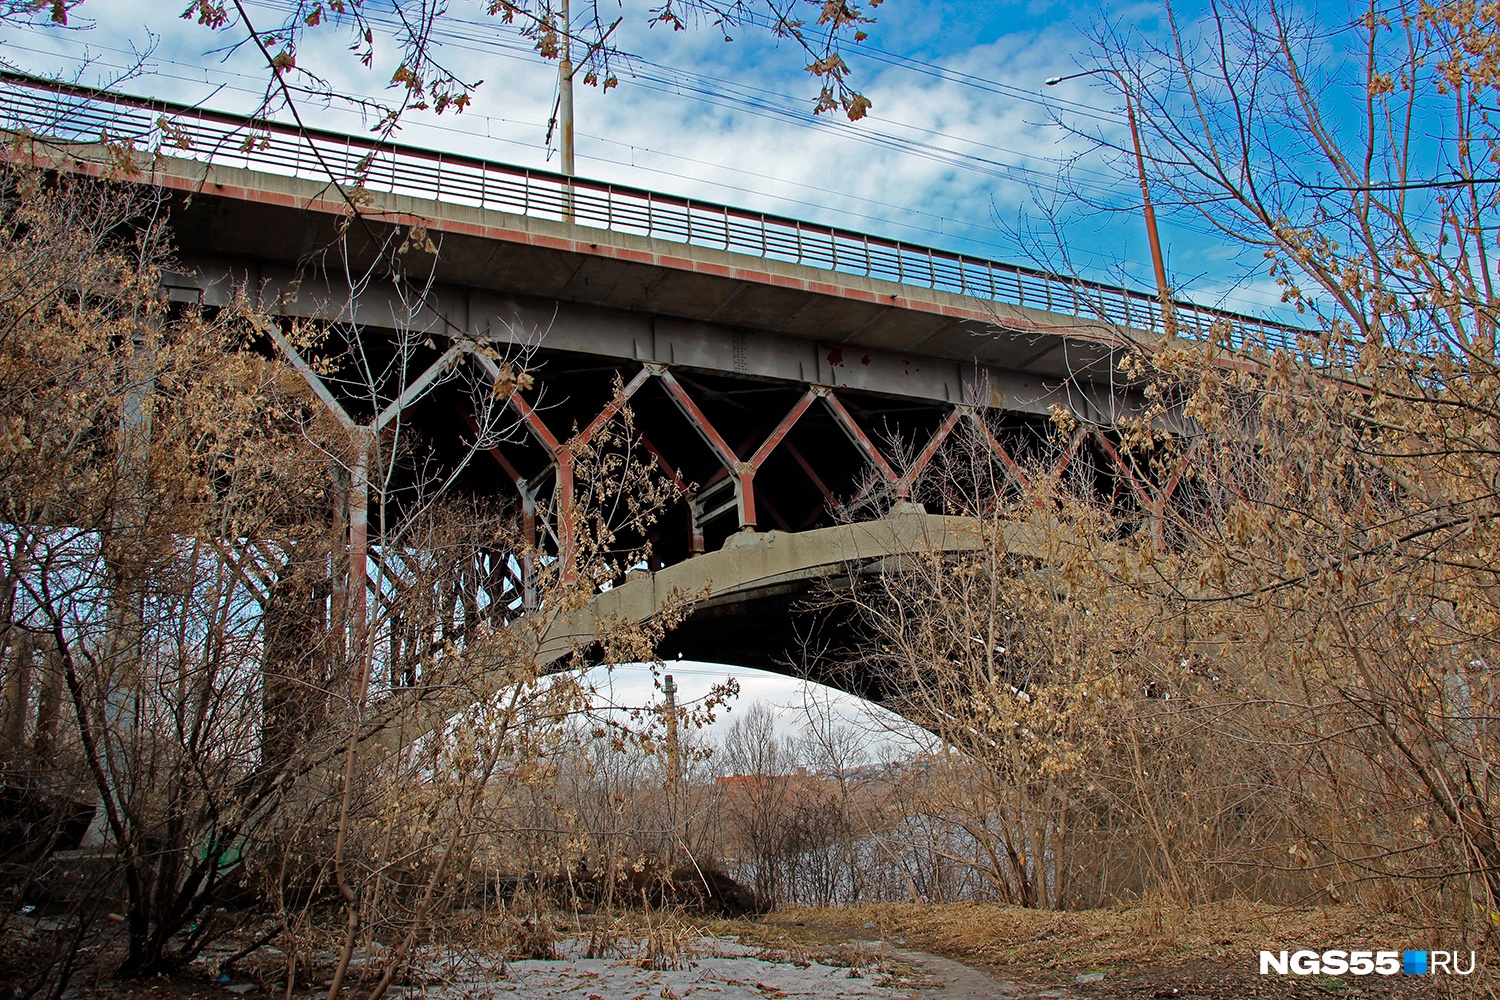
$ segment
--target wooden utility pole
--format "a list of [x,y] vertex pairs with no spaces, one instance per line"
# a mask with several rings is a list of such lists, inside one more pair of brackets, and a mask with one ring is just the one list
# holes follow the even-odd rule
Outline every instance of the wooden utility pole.
[[667,778],[669,786],[675,791],[681,777],[676,696],[677,688],[671,674],[665,676],[664,692],[665,696],[664,710],[665,714],[667,765]]
[[561,164],[562,173],[571,178],[575,174],[574,145],[573,71],[571,53],[571,29],[569,0],[561,0],[562,36],[559,69],[559,113]]
[[1128,123],[1134,151],[1143,206],[1143,213],[1157,287],[1164,333],[1169,338],[1176,336],[1175,304],[1171,296],[1165,269],[1157,223],[1148,183],[1136,112],[1136,97],[1124,75],[1118,70],[1111,67],[1100,67],[1062,76],[1050,78],[1043,82],[1050,86],[1081,77],[1105,73],[1116,80],[1125,99]]
[[680,749],[678,739],[678,725],[676,695],[677,689],[673,676],[665,675],[664,694],[666,769],[667,819],[670,832],[670,860],[675,861],[676,848],[680,839],[679,824],[681,787]]

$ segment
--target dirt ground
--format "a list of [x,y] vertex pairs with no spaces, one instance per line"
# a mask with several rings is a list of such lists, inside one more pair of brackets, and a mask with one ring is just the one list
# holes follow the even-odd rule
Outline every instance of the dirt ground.
[[994,977],[996,997],[1089,998],[1096,1000],[1179,997],[1266,1000],[1299,997],[1400,997],[1497,996],[1497,977],[1487,971],[1485,953],[1474,976],[1284,976],[1259,974],[1259,952],[1304,949],[1386,950],[1456,948],[1459,943],[1393,915],[1371,915],[1345,907],[1282,908],[1227,901],[1184,910],[1168,905],[1060,913],[989,904],[881,905],[832,910],[792,909],[769,915],[746,933],[801,942],[882,941],[890,948],[923,952],[953,960]]

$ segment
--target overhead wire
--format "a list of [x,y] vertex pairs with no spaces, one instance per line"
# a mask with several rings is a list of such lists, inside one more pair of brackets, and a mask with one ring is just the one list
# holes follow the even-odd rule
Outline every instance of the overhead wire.
[[[947,139],[971,147],[1061,165],[1061,161],[888,118],[876,118],[869,124],[856,125],[811,112],[805,100],[772,90],[665,65],[614,48],[611,55],[626,66],[632,79],[653,90],[701,100],[708,104],[770,120],[785,120],[800,126],[967,169],[999,179],[1016,180],[1019,174],[1050,182],[1056,175],[1052,172],[944,146],[929,139]],[[514,39],[506,39],[505,25],[474,21],[450,13],[433,32],[434,38],[453,48],[482,55],[496,54],[534,60],[534,48],[511,26]],[[1101,179],[1093,188],[1097,194],[1115,194],[1120,190],[1108,173],[1084,171]],[[259,0],[255,5],[287,11],[295,9],[289,0]],[[930,137],[926,139],[884,134],[877,130],[883,125]],[[395,20],[366,11],[369,22],[391,29],[397,26]],[[1018,88],[1004,88],[1005,94],[1022,93]],[[968,75],[953,73],[955,79]]]
[[[784,120],[800,126],[999,179],[1050,187],[1057,183],[1058,173],[951,149],[929,142],[882,134],[864,124],[854,124],[810,112],[804,100],[755,86],[667,66],[612,48],[612,56],[627,65],[654,68],[654,72],[632,72],[632,78],[647,89],[683,96],[731,111],[775,121]],[[1046,96],[896,54],[862,43],[849,51],[872,51],[889,63],[1050,109],[1062,108],[1122,127],[1125,116],[1055,97]],[[879,122],[988,149],[1071,168],[1067,181],[1079,192],[1093,195],[1101,205],[1116,201],[1118,209],[1134,211],[1134,186],[1107,172],[1078,167],[1073,161],[1039,156],[882,118]],[[489,21],[473,21],[450,13],[437,33],[449,44],[481,54],[491,47],[507,58],[535,59],[535,48],[512,27],[516,41],[500,41],[496,33],[506,26]],[[1161,226],[1201,237],[1215,235],[1207,226],[1190,224],[1181,219],[1162,218]],[[260,4],[292,10],[291,0],[257,0]],[[661,71],[691,82],[687,87],[655,75]],[[759,26],[766,27],[772,22],[756,14]],[[740,167],[720,166],[725,169],[743,172]]]
[[[615,53],[623,62],[646,70],[630,74],[649,89],[702,101],[723,109],[818,130],[906,155],[1009,181],[1031,176],[1049,184],[1056,175],[1024,164],[1007,163],[922,140],[887,134],[812,114],[800,99],[749,84],[730,84],[691,71],[670,67],[627,53]],[[829,205],[826,201],[810,202],[749,187],[687,176],[679,172],[601,156],[600,161],[662,176],[711,185],[878,224],[991,250],[1014,251],[992,239],[961,235],[955,228],[993,235],[994,229],[924,211],[758,173],[745,168],[702,160],[589,133],[579,133],[591,139],[678,160],[785,185],[790,184],[821,195],[829,195],[939,222],[939,228]],[[444,30],[440,42],[480,53],[533,62],[536,53],[528,41],[504,39],[492,25],[452,18],[449,23],[473,29],[489,29],[485,38],[477,40],[460,31]],[[195,70],[192,77],[156,71],[156,75],[196,83],[201,72],[205,86],[212,84],[208,68],[159,55],[151,59]],[[1015,155],[1021,152],[885,119],[889,125]],[[472,128],[453,128],[425,119],[419,127],[472,137]],[[464,117],[485,119],[487,126],[495,122],[514,127],[533,128],[530,124],[470,112]],[[1094,183],[1085,185],[1104,197],[1124,195],[1120,185]],[[219,66],[214,74],[261,83],[260,78]],[[254,6],[291,9],[283,0],[258,0]],[[100,44],[96,48],[136,57],[139,53]],[[230,87],[242,93],[260,95],[264,87]],[[546,144],[507,139],[528,148],[543,150]],[[57,53],[12,44],[14,48],[51,56]],[[934,74],[947,73],[955,78],[969,75],[927,66]],[[982,88],[1007,93],[1017,89],[998,86]],[[1085,255],[1102,258],[1108,255],[1085,250]]]
[[[815,209],[858,222],[897,227],[917,236],[960,238],[972,246],[1002,250],[996,241],[954,233],[954,226],[993,236],[992,228],[964,222],[922,210],[868,198],[859,198],[857,202],[873,207],[886,208],[906,216],[924,218],[940,225],[927,225],[888,216],[875,215],[833,205],[826,200],[813,201],[719,180],[707,181],[672,170],[642,164],[635,159],[595,155],[594,160],[681,181],[702,181],[716,188],[772,199],[781,204]],[[824,196],[847,196],[846,192],[774,176],[726,164],[644,147],[609,137],[579,131],[580,137],[681,162],[722,170]],[[151,75],[161,79],[214,87],[216,92],[227,91],[257,98],[262,92],[256,88],[225,83],[214,83],[211,72],[192,64],[163,58],[162,65],[190,68],[193,73],[175,73],[158,68]],[[543,142],[496,135],[489,125],[496,124],[540,132],[542,127],[533,123],[485,115],[473,111],[465,113],[465,120],[486,122],[485,136],[541,152],[547,148]],[[418,130],[443,132],[472,139],[476,136],[473,127],[459,128],[430,119],[412,124]],[[123,71],[131,68],[124,63],[95,60],[91,64],[99,68]],[[57,53],[22,45],[10,45],[10,49],[50,57]],[[220,70],[220,74],[255,82],[260,78]],[[327,110],[338,115],[352,115],[358,112],[336,106]],[[95,46],[101,51],[126,52],[107,46]]]
[[[1047,96],[1017,87],[884,49],[866,39],[847,48],[844,52],[856,58],[866,58],[902,69],[1032,104],[1049,111],[1064,108],[1078,115],[1117,125],[1125,124],[1125,115],[1055,96]],[[742,22],[769,31],[775,24],[774,20],[754,11],[747,11],[739,18]]]
[[801,107],[772,102],[747,89],[735,94],[735,88],[701,74],[662,66],[645,60],[638,61],[648,69],[633,73],[634,79],[664,86],[683,96],[704,98],[709,103],[767,118],[787,120],[799,125],[854,141],[882,147],[1003,179],[1016,180],[1018,174],[1050,179],[1054,174],[1020,163],[1007,162],[919,138],[881,133],[879,126],[890,126],[930,137],[950,140],[978,149],[985,149],[1060,165],[1057,160],[886,118],[876,119],[874,128],[817,115]]
[[[856,199],[862,203],[945,224],[935,227],[830,205],[826,200],[808,201],[754,187],[713,181],[713,186],[762,197],[770,197],[781,203],[817,209],[864,222],[892,225],[919,234],[954,237],[954,225],[990,234],[990,229],[921,210],[868,198]],[[847,196],[847,192],[777,177],[736,166],[654,149],[591,133],[579,132],[580,136],[601,143],[649,153],[676,161],[724,170],[825,196]],[[177,60],[156,57],[163,66],[183,67],[194,71],[190,73],[172,73],[163,68],[153,69],[153,77],[214,87],[214,74],[254,82],[260,78],[220,68],[213,71]],[[633,159],[628,160],[599,155],[600,161],[679,180],[700,180],[675,171],[645,165]],[[414,124],[417,128],[473,138],[473,127],[459,128],[428,119]],[[469,112],[465,119],[535,130],[541,128],[530,123]],[[220,83],[215,88],[256,97],[262,92],[254,87]],[[10,49],[49,57],[57,53],[13,43]],[[95,60],[92,66],[123,71],[131,68],[123,63]],[[538,150],[546,149],[544,143],[506,138],[507,142]],[[966,241],[985,246],[998,246],[992,241],[965,237]],[[96,49],[129,55],[127,50],[101,45]],[[336,107],[329,110],[339,114],[354,114],[350,110]],[[492,135],[492,130],[486,127],[486,136]]]

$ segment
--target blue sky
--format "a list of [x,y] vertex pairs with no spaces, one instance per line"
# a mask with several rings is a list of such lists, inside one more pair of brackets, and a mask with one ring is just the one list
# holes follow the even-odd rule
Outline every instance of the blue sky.
[[[1118,99],[1095,77],[1046,88],[1043,80],[1089,67],[1089,31],[1104,19],[1124,30],[1155,31],[1158,6],[1115,4],[1106,13],[1076,3],[886,0],[865,46],[845,48],[855,85],[875,102],[870,118],[855,125],[834,114],[808,121],[816,89],[802,52],[751,28],[732,29],[733,43],[707,23],[685,32],[649,27],[646,2],[600,8],[624,19],[612,40],[626,56],[615,63],[621,86],[608,93],[580,86],[577,99],[579,174],[806,219],[1002,260],[1056,265],[1064,259],[1053,242],[1020,239],[1017,232],[1048,230],[1047,206],[1056,206],[1068,262],[1089,277],[1153,289],[1136,182],[1115,154],[1098,152],[1052,122],[1056,116],[1122,145],[1128,142]],[[141,71],[118,85],[122,90],[234,111],[253,111],[267,78],[257,51],[224,52],[240,32],[215,33],[177,16],[186,3],[85,0],[67,31],[42,22],[0,28],[0,55],[17,69],[109,86],[144,53]],[[470,4],[453,0],[443,58],[462,78],[484,80],[463,116],[409,116],[402,141],[528,166],[556,168],[556,146],[544,140],[555,94],[556,64],[538,59],[526,41]],[[1203,232],[1202,223],[1164,215],[1161,232],[1173,280],[1197,301],[1263,313],[1275,295],[1255,265]],[[381,96],[392,72],[394,51],[378,37],[374,68],[364,69],[346,50],[346,35],[326,29],[303,44],[298,64],[320,72],[339,92]],[[798,707],[803,689],[782,678],[739,671],[747,698]],[[332,129],[359,133],[368,125],[346,107],[306,105],[305,120]],[[649,675],[625,670],[614,679],[621,702],[644,703],[653,698]],[[698,697],[722,673],[709,665],[677,665],[686,698]],[[261,28],[275,23],[288,0],[251,0],[246,6]],[[1075,189],[1104,210],[1082,208]]]

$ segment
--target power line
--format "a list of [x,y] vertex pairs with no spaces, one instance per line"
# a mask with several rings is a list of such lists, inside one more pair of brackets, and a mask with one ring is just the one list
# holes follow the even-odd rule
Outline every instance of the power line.
[[[740,167],[698,159],[638,145],[591,133],[579,133],[598,142],[638,149],[675,160],[726,170],[747,176],[794,186],[823,195],[848,195],[848,191],[839,191],[773,177]],[[161,69],[154,70],[153,75],[159,78],[213,86],[213,75],[248,81],[259,82],[259,77],[223,69],[212,70],[166,57],[156,57],[162,64],[194,70],[190,74],[174,73]],[[774,197],[779,201],[832,211],[854,218],[897,224],[914,231],[939,235],[953,235],[946,230],[893,220],[846,209],[832,208],[825,203],[804,202],[751,188],[722,185],[757,195]],[[861,198],[867,204],[956,225],[970,225],[935,214],[872,199]],[[417,120],[413,127],[469,137],[474,135],[474,129],[450,126],[431,120]],[[601,161],[681,179],[689,179],[684,174],[606,157],[598,157]],[[529,123],[494,117],[471,111],[465,114],[466,119],[526,128],[540,128]],[[260,88],[220,84],[218,89],[259,97]],[[11,49],[51,57],[57,53],[13,43]],[[128,65],[94,60],[93,66],[123,70],[130,69]],[[127,50],[109,46],[97,46],[98,50],[130,55]],[[326,110],[339,115],[355,113],[348,109],[335,106]],[[519,142],[529,148],[544,149],[543,143]]]
[[[950,238],[956,235],[949,229],[829,205],[826,200],[808,201],[757,188],[715,180],[706,182],[716,188],[737,191],[789,205],[809,207],[851,219],[897,227],[918,234]],[[585,132],[578,134],[596,142],[650,154],[681,163],[690,163],[827,196],[848,196],[847,192],[775,177],[728,164],[695,158]],[[151,75],[156,78],[215,87],[215,93],[230,92],[260,98],[261,89],[213,81],[214,74],[258,83],[259,77],[226,70],[213,71],[176,60],[162,59],[163,65],[190,68],[192,73],[176,73],[157,68]],[[465,113],[466,125],[476,120],[486,123],[485,136],[538,151],[546,149],[545,143],[494,135],[493,124],[541,132],[540,124],[490,116],[471,111]],[[904,216],[929,219],[945,225],[992,232],[984,227],[913,208],[861,197],[860,203],[889,209]],[[632,159],[595,155],[597,161],[683,181],[702,180],[674,170],[644,165]],[[410,128],[473,138],[476,133],[472,127],[455,127],[436,120],[407,121]],[[57,53],[21,45],[11,45],[12,50],[52,57]],[[127,70],[126,64],[96,60],[90,65],[105,69]],[[329,113],[342,116],[357,114],[351,109],[335,106],[325,109]],[[978,246],[999,247],[996,242],[965,236],[965,240]],[[101,51],[125,52],[109,46],[96,46]]]
[[[969,170],[1006,181],[1029,177],[1050,182],[1056,175],[1023,164],[1011,163],[954,149],[923,139],[884,134],[866,124],[857,126],[808,111],[804,100],[748,84],[725,81],[689,70],[666,66],[633,54],[611,49],[612,57],[621,61],[634,80],[646,85],[645,89],[698,99],[711,105],[771,120],[785,119],[796,125]],[[432,31],[435,40],[462,51],[534,61],[535,52],[514,27],[470,20],[450,14]],[[1062,165],[1059,161],[886,118],[875,118],[873,122],[935,139],[947,139],[978,148]],[[1102,182],[1087,185],[1099,194],[1120,194],[1120,188],[1109,175],[1091,171]],[[983,88],[1043,105],[1040,98],[1015,88],[996,85]],[[977,79],[961,73],[944,71],[951,80],[973,87]],[[394,19],[367,14],[369,22],[391,29],[398,27]],[[281,0],[262,0],[261,6],[289,11],[294,8]],[[505,33],[513,34],[518,41],[505,41]],[[920,64],[935,74],[941,68]]]
[[[1000,179],[1015,180],[1018,173],[1052,181],[1052,175],[1023,164],[1010,164],[916,140],[883,134],[811,114],[796,98],[746,84],[726,84],[687,70],[676,69],[636,57],[624,57],[656,71],[642,75],[651,89],[672,88],[669,92],[697,99],[728,110],[816,129],[907,155],[957,167]],[[831,207],[824,202],[809,202],[712,180],[714,186],[772,198],[781,203],[811,207],[820,212],[873,221],[915,233],[935,236],[944,242],[958,239],[973,246],[997,249],[1008,255],[1015,250],[988,240],[966,237],[946,229]],[[589,134],[590,139],[647,151],[680,162],[691,162],[746,176],[797,186],[821,194],[850,197],[849,193],[773,178],[736,166],[717,164]],[[157,71],[159,77],[195,82],[212,85],[211,75],[261,83],[261,78],[220,67],[213,69],[167,57],[153,56],[154,60],[194,70],[190,77]],[[508,43],[491,35],[484,46],[473,51],[533,62],[536,56],[530,45]],[[917,216],[972,230],[983,230],[981,226],[871,199],[859,199],[869,205],[890,208],[904,215]],[[675,172],[601,156],[597,160],[682,180],[704,181]],[[430,120],[418,122],[418,127],[472,137],[473,128],[454,128]],[[477,117],[489,124],[537,128],[530,124],[478,114],[472,110],[464,116],[470,120]],[[1118,196],[1124,193],[1119,186],[1082,185],[1104,195]],[[233,91],[260,96],[264,89],[220,85]],[[56,57],[59,53],[13,44],[11,48]],[[135,57],[140,53],[108,46],[96,46],[101,49]],[[527,148],[546,149],[542,143],[506,140]],[[965,141],[961,138],[906,126],[933,136]],[[1017,151],[975,142],[979,146],[1013,154]],[[328,110],[341,114],[354,113],[349,109],[332,106]],[[1108,255],[1089,249],[1087,256],[1102,258]]]
[[[1124,117],[1120,114],[1061,98],[1049,97],[1015,86],[988,79],[909,56],[891,52],[867,40],[847,47],[844,52],[856,58],[865,58],[911,72],[929,76],[1035,105],[1049,111],[1065,108],[1079,115],[1112,124],[1124,125]],[[776,24],[773,20],[755,12],[748,12],[743,18],[744,22],[765,29],[771,29]]]
[[[814,114],[804,108],[776,103],[758,96],[755,88],[740,88],[691,71],[670,68],[644,60],[638,61],[650,70],[634,73],[635,79],[670,87],[683,96],[700,97],[713,104],[735,110],[747,110],[760,117],[782,118],[799,125],[859,142],[879,146],[968,169],[1002,179],[1015,179],[1016,173],[1051,179],[1052,175],[1021,163],[1010,163],[921,139],[881,132],[878,125],[892,126],[935,139],[947,139],[973,147],[1061,165],[1059,161],[1013,149],[953,135],[887,118],[874,119],[878,126],[873,128],[863,123],[858,125]],[[776,93],[777,98],[795,100]]]

